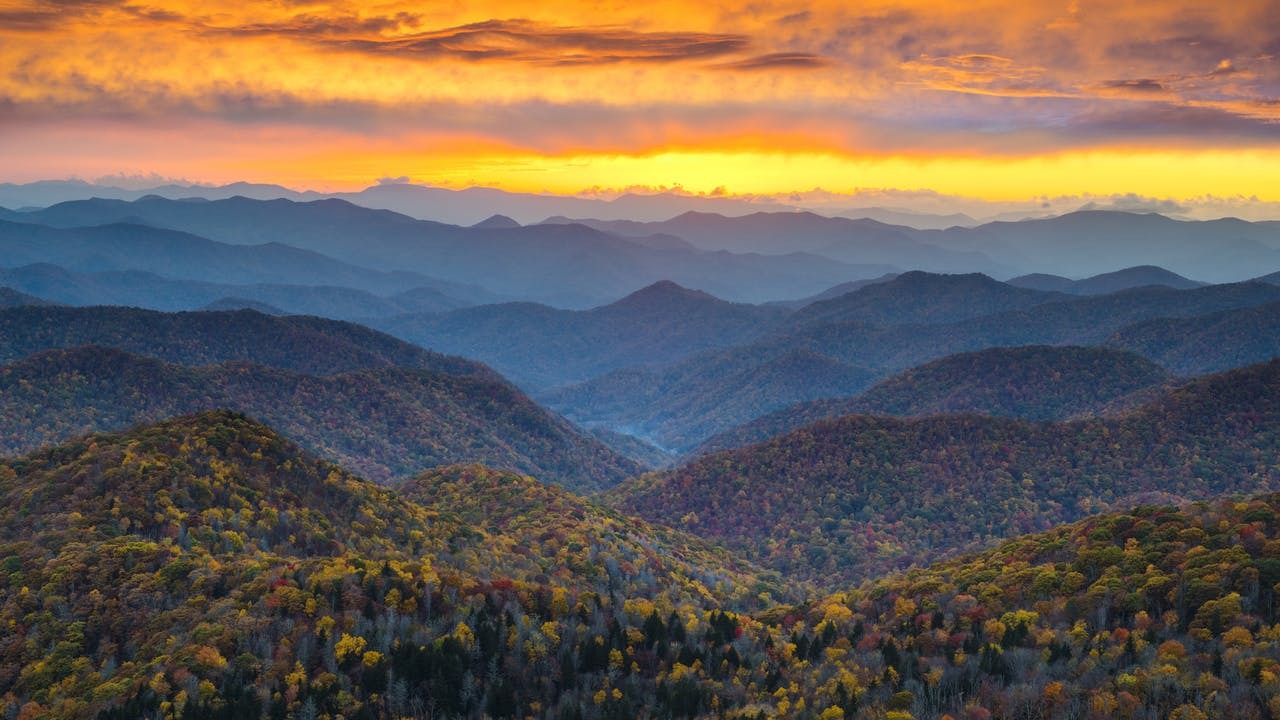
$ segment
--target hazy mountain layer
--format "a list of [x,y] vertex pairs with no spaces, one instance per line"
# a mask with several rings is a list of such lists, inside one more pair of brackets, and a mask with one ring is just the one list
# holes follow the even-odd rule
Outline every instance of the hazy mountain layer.
[[0,363],[16,360],[44,350],[89,345],[108,346],[184,365],[206,365],[238,360],[311,374],[325,375],[370,368],[397,367],[428,369],[444,373],[496,379],[500,376],[481,363],[435,353],[357,324],[311,317],[274,317],[253,311],[166,313],[127,308],[97,307],[28,307],[0,310]]
[[749,445],[823,419],[855,414],[907,417],[967,413],[1040,420],[1061,420],[1098,413],[1121,399],[1146,388],[1158,387],[1172,378],[1168,371],[1150,360],[1131,353],[1092,347],[1031,346],[1012,348],[996,348],[946,357],[900,373],[853,397],[818,400],[790,406],[714,436],[694,452],[700,454]]
[[44,352],[0,367],[0,453],[12,456],[87,433],[117,430],[137,424],[210,409],[230,409],[259,417],[306,448],[372,480],[396,483],[426,468],[462,462],[479,462],[527,473],[586,492],[604,488],[638,472],[639,466],[618,456],[600,442],[547,411],[501,380],[451,375],[422,369],[380,367],[321,377],[240,362],[208,367],[183,367],[109,348],[93,346]]
[[484,361],[528,389],[545,388],[584,380],[624,367],[664,366],[703,350],[748,342],[781,325],[788,313],[785,309],[729,303],[698,291],[685,289],[669,281],[642,289],[614,303],[586,311],[569,311],[528,303],[482,306],[439,315],[409,316],[376,322],[377,327],[423,346]]

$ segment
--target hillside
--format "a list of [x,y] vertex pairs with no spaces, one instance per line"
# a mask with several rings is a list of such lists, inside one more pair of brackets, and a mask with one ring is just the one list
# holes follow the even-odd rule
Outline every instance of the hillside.
[[1280,301],[1280,288],[1256,281],[1183,290],[1155,287],[1138,288],[1106,295],[1064,299],[1028,308],[935,325],[872,326],[858,320],[818,324],[781,333],[741,349],[745,352],[759,353],[770,347],[782,348],[807,347],[847,363],[886,373],[896,372],[949,355],[1000,346],[1049,345],[1101,345],[1112,334],[1134,323],[1160,318],[1187,318],[1234,309],[1254,307]]
[[[766,574],[702,540],[670,528],[629,517],[564,490],[528,477],[472,464],[436,468],[416,476],[397,489],[398,495],[435,513],[439,520],[475,530],[489,537],[515,540],[554,539],[535,548],[509,545],[503,571],[525,577],[558,576],[561,582],[570,584],[617,573],[618,567],[606,567],[605,557],[630,565],[627,573],[630,586],[616,588],[627,596],[659,596],[671,583],[680,588],[707,588],[702,601],[723,602],[736,588],[759,586],[777,596],[797,596],[794,590],[784,591],[777,574]],[[597,556],[596,562],[585,562],[579,553],[582,547],[590,547]]]
[[1142,389],[1157,387],[1171,378],[1170,373],[1151,361],[1131,353],[1100,348],[1067,346],[1031,346],[1011,348],[996,348],[951,356],[916,367],[882,381],[855,397],[818,400],[789,406],[717,435],[698,448],[697,455],[752,444],[823,419],[855,414],[913,417],[946,414],[969,413],[1039,420],[1062,420],[1095,413]]
[[815,302],[797,311],[790,319],[791,326],[815,325],[854,321],[876,326],[911,324],[941,324],[1009,311],[1025,309],[1064,298],[1060,294],[1015,287],[980,274],[956,275],[942,275],[915,271],[905,273],[885,282],[869,284],[836,298]]
[[1001,544],[996,550],[871,582],[807,606],[775,611],[774,643],[812,661],[802,672],[795,672],[786,699],[805,698],[809,707],[836,705],[856,716],[934,718],[1077,718],[1138,717],[1187,719],[1270,717],[1280,703],[1272,678],[1280,668],[1273,654],[1280,565],[1273,552],[1280,535],[1280,495],[1267,495],[1248,501],[1221,501],[1177,507],[1141,507],[1124,513],[1108,514]]
[[1106,345],[1140,353],[1153,359],[1177,373],[1187,375],[1216,372],[1280,356],[1280,302],[1260,306],[1228,310],[1190,318],[1155,319],[1125,327],[1107,338]]
[[[622,668],[618,694],[604,693],[612,717],[710,700],[712,673],[722,681],[732,670],[697,671],[686,683],[663,684],[678,661],[718,666],[739,619],[729,608],[756,607],[771,585],[758,583],[743,565],[701,567],[696,561],[723,557],[669,530],[652,540],[593,510],[574,521],[517,521],[481,529],[410,501],[301,452],[266,427],[234,413],[211,412],[111,435],[100,435],[0,464],[0,624],[0,698],[23,717],[122,720],[172,712],[182,717],[403,716],[426,704],[451,715],[506,717],[591,704],[619,652],[635,663]],[[503,476],[462,472],[446,496],[472,506],[495,499]],[[719,628],[714,635],[684,630],[683,616]]]
[[1197,500],[1221,493],[1254,493],[1280,487],[1280,364],[1266,363],[1198,380],[1125,417],[1067,422],[1040,422],[967,415],[908,420],[858,415],[823,421],[747,448],[706,456],[682,468],[631,480],[607,493],[608,501],[623,511],[650,519],[679,518],[678,526],[795,578],[850,580],[930,560],[1017,534],[1040,530],[1110,507],[1125,507],[1138,494],[1157,491]]
[[55,228],[37,224],[0,221],[0,249],[9,268],[44,262],[78,272],[130,270],[150,272],[176,280],[239,284],[268,283],[309,285],[326,284],[379,292],[396,292],[424,284],[424,277],[402,272],[381,272],[270,240],[258,245],[217,242],[196,234],[138,224],[132,217],[126,220],[86,227]]
[[495,379],[500,376],[480,363],[431,352],[360,325],[312,317],[275,317],[252,311],[166,313],[128,308],[104,307],[26,307],[0,310],[0,362],[11,362],[45,350],[90,345],[108,346],[184,365],[208,365],[237,360],[310,374],[327,375],[369,368],[402,367],[432,370],[444,373]]
[[[357,319],[398,315],[411,312],[435,312],[458,309],[472,304],[429,288],[417,288],[385,297],[364,290],[330,285],[241,284],[175,280],[139,270],[118,270],[94,272],[73,272],[46,262],[9,269],[0,269],[0,283],[62,304],[83,306],[96,305],[131,306],[163,311],[204,309],[223,298],[235,298],[279,308],[282,314],[306,314],[341,319]],[[311,282],[325,282],[322,277]]]
[[289,314],[280,308],[256,300],[240,297],[224,296],[201,307],[197,310],[211,312],[224,311],[252,310],[264,314],[278,316]]
[[916,232],[918,240],[948,249],[981,252],[1030,273],[1049,273],[1072,277],[1089,277],[1121,267],[1156,265],[1183,276],[1214,282],[1234,282],[1257,276],[1260,271],[1280,267],[1280,235],[1275,224],[1264,222],[1252,223],[1233,218],[1205,221],[1182,221],[1151,213],[1087,210],[1044,219],[986,223],[976,227]]
[[462,462],[480,462],[538,476],[584,492],[602,489],[638,472],[640,468],[499,380],[451,375],[422,369],[380,367],[321,377],[240,362],[208,367],[184,367],[108,348],[89,346],[48,351],[0,367],[0,453],[15,455],[90,432],[109,431],[203,410],[230,409],[260,418],[311,451],[377,482],[398,482],[426,468]]
[[[691,450],[717,433],[787,406],[809,400],[846,397],[865,390],[875,381],[945,356],[993,348],[1033,345],[1102,345],[1111,334],[1129,325],[1154,318],[1192,317],[1230,309],[1254,307],[1280,301],[1280,287],[1253,282],[1184,290],[1150,287],[1091,297],[1071,297],[1026,308],[942,324],[874,326],[859,319],[808,324],[791,321],[778,330],[751,343],[693,355],[669,367],[645,372],[626,370],[537,396],[574,421],[628,433],[639,427],[652,439],[667,433],[668,422],[683,423],[683,419],[666,415],[666,408],[680,405],[682,396],[725,397],[739,393],[743,376],[736,369],[764,367],[778,358],[799,353],[823,358],[838,380],[828,373],[814,383],[803,373],[789,374],[788,368],[804,368],[804,364],[773,366],[773,373],[754,376],[774,388],[797,390],[770,394],[771,404],[744,405],[710,423],[697,422],[699,438],[688,423],[677,431],[683,444],[679,451]],[[944,312],[963,312],[945,308],[966,305],[963,291],[937,307]],[[962,285],[972,282],[988,287],[1001,284],[974,276],[960,279]],[[884,285],[860,289],[845,298],[853,298]],[[921,276],[923,282],[933,283],[939,276]],[[957,280],[942,278],[943,285]],[[1266,359],[1267,354],[1245,362]],[[926,301],[924,309],[936,306]]]
[[1160,286],[1178,289],[1191,289],[1205,285],[1159,267],[1150,265],[1142,265],[1102,274],[1079,280],[1073,280],[1055,275],[1033,274],[1016,277],[1007,281],[1011,286],[1081,295],[1093,295],[1106,294],[1139,287]]
[[0,287],[0,308],[29,306],[30,305],[49,305],[53,303],[37,297],[20,292],[10,287]]
[[849,281],[841,283],[819,293],[802,298],[791,300],[774,301],[766,304],[773,306],[782,307],[793,310],[797,310],[817,302],[837,298],[870,285],[891,281],[899,275],[895,273],[889,273],[876,278]]
[[718,575],[750,581],[752,570],[674,531],[632,522],[532,481],[474,466],[445,468],[415,480],[401,497],[301,453],[263,426],[233,413],[205,413],[115,435],[94,436],[35,456],[0,463],[0,624],[0,695],[16,717],[122,720],[143,717],[410,717],[425,710],[458,717],[591,716],[610,720],[639,717],[852,717],[1079,717],[1085,707],[1097,717],[1263,717],[1276,702],[1274,641],[1280,496],[1104,515],[1004,543],[984,553],[865,583],[815,602],[767,607],[771,584],[705,585]]
[[584,426],[606,428],[637,435],[675,454],[689,451],[711,435],[802,399],[850,395],[867,387],[874,377],[868,372],[802,348],[788,350],[779,347],[777,353],[757,354],[710,351],[658,372],[639,369],[618,370],[588,382],[536,395],[537,399]]
[[660,222],[582,220],[576,221],[604,231],[631,237],[659,234],[675,236],[705,250],[766,253],[776,255],[799,251],[810,252],[846,262],[871,263],[938,272],[994,272],[1004,269],[999,261],[978,252],[956,251],[920,240],[913,228],[886,224],[874,220],[824,216],[809,212],[758,212],[731,217],[711,212],[690,211]]
[[705,293],[664,281],[648,286],[610,304],[585,311],[560,310],[527,302],[476,307],[438,315],[417,315],[372,322],[376,327],[423,346],[484,361],[526,388],[537,389],[578,382],[624,367],[662,366],[703,350],[748,342],[777,326],[788,314],[787,310],[726,302]]

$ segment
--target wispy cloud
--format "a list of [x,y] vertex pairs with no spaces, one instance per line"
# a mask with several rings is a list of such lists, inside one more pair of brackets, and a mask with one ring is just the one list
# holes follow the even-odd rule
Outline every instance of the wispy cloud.
[[521,19],[496,19],[448,28],[383,36],[377,34],[397,30],[417,19],[409,17],[332,20],[303,16],[284,23],[247,25],[210,29],[214,32],[243,35],[287,35],[327,47],[363,53],[424,60],[453,59],[471,62],[501,61],[553,66],[604,64],[627,62],[665,63],[726,56],[748,50],[751,40],[742,34],[695,32],[643,32],[627,28],[561,26]]
[[830,65],[832,61],[819,55],[799,52],[782,52],[755,56],[724,63],[716,66],[724,69],[750,71],[762,71],[796,69],[805,70],[819,68]]

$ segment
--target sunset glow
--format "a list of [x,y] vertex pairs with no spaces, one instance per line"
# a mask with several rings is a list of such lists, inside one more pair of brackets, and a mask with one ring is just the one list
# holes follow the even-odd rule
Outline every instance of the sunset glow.
[[1272,3],[981,3],[958,6],[907,1],[857,4],[766,2],[744,12],[732,3],[482,3],[133,3],[108,2],[0,2],[0,182],[140,172],[213,183],[245,179],[321,189],[352,189],[388,176],[444,186],[489,185],[515,190],[574,193],[597,187],[681,187],[694,192],[781,193],[814,189],[919,188],[992,199],[1078,193],[1127,193],[1180,198],[1212,193],[1280,200],[1280,47]]

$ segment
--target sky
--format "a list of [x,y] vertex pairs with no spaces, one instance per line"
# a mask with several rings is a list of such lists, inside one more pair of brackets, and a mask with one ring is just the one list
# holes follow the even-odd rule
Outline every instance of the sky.
[[1221,2],[1032,1],[748,2],[398,2],[69,0],[0,2],[0,181],[142,175],[202,182],[276,182],[300,189],[351,190],[391,177],[452,188],[479,185],[528,192],[605,194],[629,188],[674,188],[693,193],[744,195],[896,193],[1008,202],[1035,197],[1120,196],[1239,205],[1280,203],[1280,0]]

